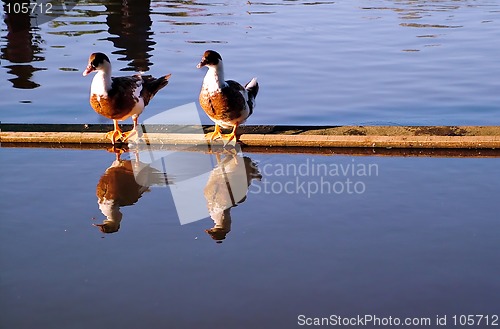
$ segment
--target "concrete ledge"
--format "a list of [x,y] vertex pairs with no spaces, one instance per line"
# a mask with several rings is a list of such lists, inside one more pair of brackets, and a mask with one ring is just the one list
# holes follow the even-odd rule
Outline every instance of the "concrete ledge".
[[[399,157],[429,157],[452,158],[500,158],[500,149],[429,149],[431,148],[423,149],[413,148],[409,149],[399,148],[346,148],[308,147],[274,147],[252,146],[242,146],[242,150],[246,153],[261,154],[301,154],[331,156],[332,155],[352,156]],[[98,150],[103,151],[114,152],[117,150],[108,144],[73,144],[51,143],[15,143],[5,142],[1,144],[1,148],[33,148],[58,149],[65,150],[69,149],[82,150]],[[190,146],[182,145],[162,145],[156,144],[148,146],[149,150],[213,153],[223,152],[224,148],[221,144],[217,145],[197,145]],[[122,145],[117,148],[126,151],[130,151],[129,146]]]
[[[339,148],[373,148],[436,149],[500,149],[500,126],[322,126],[242,126],[239,132],[241,141],[245,146],[264,147]],[[104,136],[104,133],[112,129],[112,125],[76,125],[36,124],[1,124],[0,143],[50,143],[73,144],[111,144]],[[204,135],[195,133],[202,130],[206,133],[213,130],[213,126],[185,126],[164,125],[160,126],[147,126],[143,138],[146,143],[153,145],[208,145],[208,140]],[[124,131],[131,129],[131,125],[122,125]],[[214,144],[222,144],[219,140]]]

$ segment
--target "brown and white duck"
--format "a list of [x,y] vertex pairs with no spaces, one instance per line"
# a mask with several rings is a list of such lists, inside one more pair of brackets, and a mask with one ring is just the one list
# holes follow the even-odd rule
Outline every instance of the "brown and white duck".
[[101,177],[96,187],[96,193],[99,208],[105,217],[102,224],[94,224],[102,233],[113,233],[119,230],[123,215],[120,208],[126,206],[134,205],[151,186],[163,186],[173,183],[166,173],[161,172],[139,160],[139,153],[135,154],[135,160],[122,160],[121,157],[122,150],[116,150],[116,159]]
[[254,179],[260,181],[262,177],[257,164],[248,157],[242,157],[236,154],[225,154],[223,159],[220,153],[216,153],[216,158],[217,164],[210,174],[204,190],[204,195],[207,202],[207,209],[214,223],[213,227],[204,231],[215,240],[221,242],[231,230],[231,209],[245,201],[251,184]]
[[[252,113],[255,107],[255,101],[259,88],[256,77],[254,78],[243,87],[238,82],[231,80],[225,80],[224,73],[223,63],[221,55],[215,51],[211,50],[206,50],[197,68],[209,67],[204,79],[199,97],[199,101],[202,108],[209,117],[215,124],[215,129],[210,138],[210,142],[219,137],[228,139],[226,144],[234,139],[237,140],[236,131],[238,126],[244,123]],[[232,128],[232,133],[225,135],[221,134],[220,128]]]
[[101,177],[96,187],[96,195],[98,199],[99,208],[106,218],[102,224],[93,224],[97,227],[104,233],[113,233],[119,230],[123,215],[119,208],[125,206],[134,205],[139,199],[143,193],[148,191],[148,186],[142,186],[138,184],[134,176],[133,165],[131,160],[121,160],[118,155],[117,158]]
[[[107,138],[111,139],[113,145],[118,140],[125,142],[132,136],[137,134],[138,117],[143,111],[150,101],[158,91],[167,85],[171,74],[158,78],[154,78],[149,75],[137,75],[125,77],[111,77],[111,64],[109,59],[105,54],[97,52],[90,55],[88,64],[83,74],[83,77],[94,71],[97,72],[92,81],[90,95],[90,103],[93,109],[99,114],[114,121],[114,130],[106,134]],[[123,133],[118,125],[118,121],[122,121],[127,119],[132,116],[133,124],[133,128],[130,132]]]

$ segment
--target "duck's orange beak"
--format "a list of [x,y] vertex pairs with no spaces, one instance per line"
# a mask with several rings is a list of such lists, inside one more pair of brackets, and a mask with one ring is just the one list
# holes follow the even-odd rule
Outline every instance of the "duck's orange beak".
[[83,73],[83,76],[85,76],[94,71],[95,71],[95,68],[91,65],[89,64],[86,68]]

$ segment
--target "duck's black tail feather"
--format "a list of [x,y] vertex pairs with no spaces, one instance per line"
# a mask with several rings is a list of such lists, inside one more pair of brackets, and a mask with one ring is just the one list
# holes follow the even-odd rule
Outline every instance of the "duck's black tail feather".
[[146,106],[153,97],[154,97],[156,93],[167,85],[169,81],[171,74],[167,75],[159,78],[155,78],[151,76],[142,76],[143,82],[143,88],[141,94],[143,98]]
[[248,92],[249,98],[251,98],[255,99],[258,93],[259,89],[259,85],[257,81],[257,78],[253,78],[252,80],[245,85],[245,88]]

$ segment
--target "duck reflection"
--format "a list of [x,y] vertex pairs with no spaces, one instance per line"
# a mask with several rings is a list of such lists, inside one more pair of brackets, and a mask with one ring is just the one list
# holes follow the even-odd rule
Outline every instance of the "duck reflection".
[[148,71],[151,65],[149,52],[154,49],[151,47],[156,43],[151,40],[152,33],[151,28],[152,22],[150,16],[150,0],[112,0],[105,3],[107,14],[106,22],[109,28],[108,31],[112,36],[106,38],[112,42],[115,48],[121,49],[112,53],[116,54],[125,55],[124,60],[130,61],[127,68],[121,70],[124,71]]
[[104,233],[113,233],[119,230],[123,215],[119,207],[133,205],[141,198],[142,194],[148,191],[150,186],[157,185],[165,185],[170,184],[166,174],[159,171],[139,161],[138,154],[135,154],[135,160],[122,160],[121,157],[123,150],[116,150],[116,159],[100,178],[96,188],[96,193],[100,210],[106,218],[102,224],[93,224]]
[[240,156],[236,154],[216,154],[217,164],[210,175],[204,190],[204,195],[206,199],[208,211],[215,225],[211,228],[204,231],[220,244],[224,240],[231,229],[231,209],[246,200],[246,196],[250,185],[254,179],[261,180],[262,177],[259,171],[256,163],[246,156]]
[[32,80],[33,73],[39,70],[45,70],[42,68],[37,68],[28,63],[38,61],[42,61],[45,59],[41,56],[42,50],[39,45],[43,42],[39,35],[35,34],[35,29],[31,27],[31,19],[28,13],[17,13],[13,10],[8,10],[7,6],[9,3],[12,9],[14,3],[22,5],[24,3],[29,6],[30,0],[17,0],[15,1],[9,0],[4,2],[3,6],[4,12],[4,21],[7,27],[6,46],[1,48],[1,58],[9,61],[12,65],[4,66],[9,69],[8,73],[17,77],[8,80],[12,82],[14,88],[25,89],[33,89],[41,86]]

